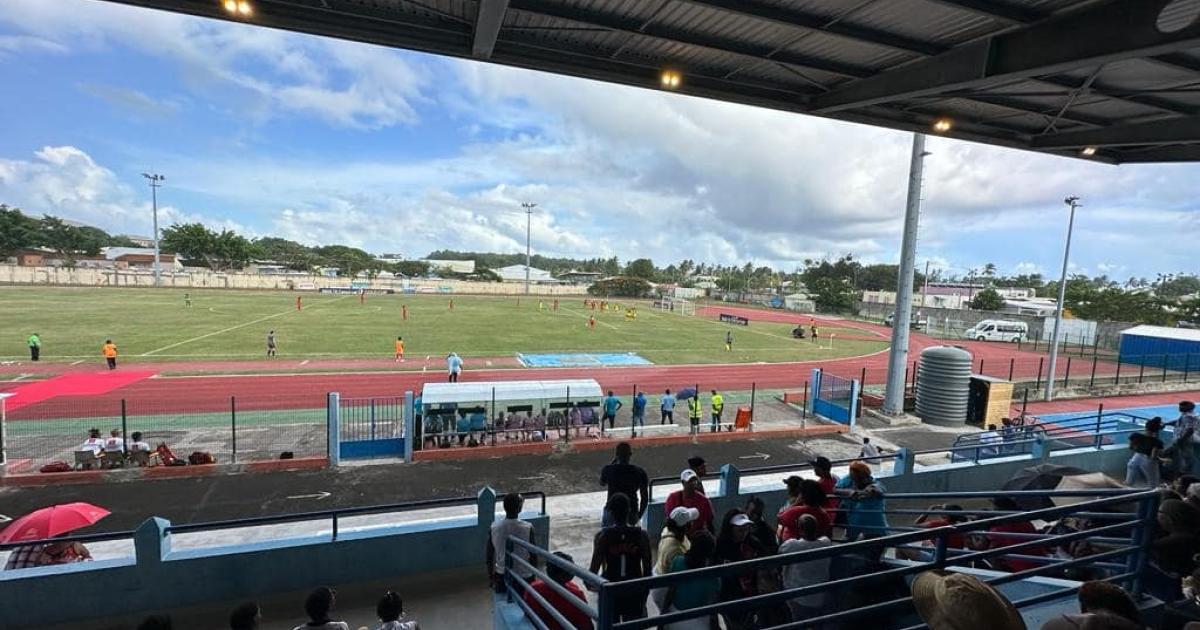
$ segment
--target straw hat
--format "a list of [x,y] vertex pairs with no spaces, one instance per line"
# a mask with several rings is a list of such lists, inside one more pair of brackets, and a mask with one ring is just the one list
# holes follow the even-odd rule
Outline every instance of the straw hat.
[[932,630],[1025,630],[1026,626],[1019,612],[1005,597],[992,587],[969,574],[940,571],[927,571],[917,576],[912,585],[914,605],[918,613]]

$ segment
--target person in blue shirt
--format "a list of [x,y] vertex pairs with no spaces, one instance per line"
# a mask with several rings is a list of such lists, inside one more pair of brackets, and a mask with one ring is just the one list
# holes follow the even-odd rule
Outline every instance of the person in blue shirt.
[[661,420],[660,425],[673,423],[673,410],[676,403],[676,399],[670,389],[666,389],[664,394],[660,400]]
[[624,406],[622,402],[615,396],[613,391],[609,390],[607,395],[603,400],[603,415],[601,421],[601,430],[605,421],[608,421],[610,430],[615,427],[615,420],[617,411]]
[[838,481],[835,486],[834,494],[842,498],[841,507],[846,512],[846,541],[851,542],[861,538],[874,538],[888,535],[889,525],[885,514],[886,506],[885,496],[886,490],[882,483],[874,479],[869,465],[860,461],[854,461],[849,468],[849,474]]
[[640,426],[644,427],[645,423],[644,417],[647,401],[644,392],[639,391],[633,400],[631,425],[634,432],[633,434],[636,438],[636,427]]
[[457,383],[463,367],[463,362],[457,353],[452,353],[447,356],[447,368],[449,375],[449,382]]

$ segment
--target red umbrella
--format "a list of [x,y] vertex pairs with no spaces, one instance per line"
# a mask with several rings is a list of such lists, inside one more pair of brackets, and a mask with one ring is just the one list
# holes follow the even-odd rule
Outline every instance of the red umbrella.
[[17,543],[51,538],[92,525],[110,514],[108,510],[83,502],[77,502],[43,508],[30,513],[12,522],[0,532],[0,544]]

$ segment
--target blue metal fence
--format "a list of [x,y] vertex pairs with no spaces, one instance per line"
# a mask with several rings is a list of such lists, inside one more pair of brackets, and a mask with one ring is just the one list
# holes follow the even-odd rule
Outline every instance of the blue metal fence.
[[859,382],[829,374],[820,369],[814,369],[812,377],[813,389],[813,413],[839,423],[853,426],[857,413],[857,407],[859,395]]
[[340,459],[403,456],[405,449],[405,398],[401,396],[385,397],[341,398],[339,402],[339,443]]

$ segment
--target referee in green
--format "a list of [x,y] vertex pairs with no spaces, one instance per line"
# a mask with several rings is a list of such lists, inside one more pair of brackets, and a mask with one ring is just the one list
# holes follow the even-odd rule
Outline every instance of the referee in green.
[[28,339],[28,346],[29,348],[31,361],[36,362],[40,360],[40,355],[41,343],[39,335],[35,331]]

